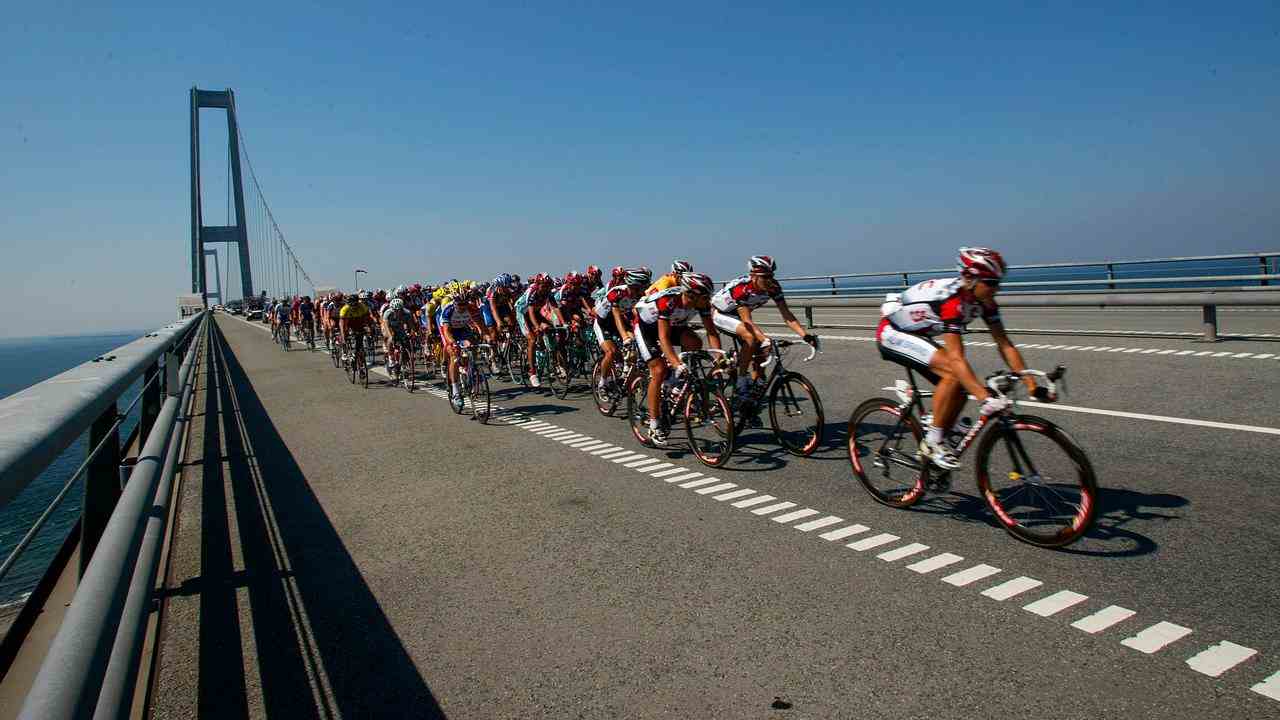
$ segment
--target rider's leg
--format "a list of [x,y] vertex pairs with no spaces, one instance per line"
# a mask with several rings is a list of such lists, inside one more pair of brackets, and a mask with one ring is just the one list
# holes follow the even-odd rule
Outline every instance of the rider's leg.
[[651,430],[659,428],[661,424],[660,399],[661,388],[667,374],[667,363],[662,357],[656,357],[648,360],[650,374],[647,392],[647,407],[650,419],[649,423]]
[[934,392],[933,413],[928,435],[929,442],[940,443],[945,436],[945,430],[953,426],[967,399],[963,387],[951,369],[952,359],[946,348],[938,348],[929,362],[929,366],[939,377]]

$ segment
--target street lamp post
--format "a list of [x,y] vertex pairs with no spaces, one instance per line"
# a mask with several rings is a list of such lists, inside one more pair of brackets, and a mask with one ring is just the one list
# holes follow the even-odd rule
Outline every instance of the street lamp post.
[[359,289],[359,274],[363,273],[367,274],[367,270],[357,268],[354,270],[355,276],[355,289],[358,293]]

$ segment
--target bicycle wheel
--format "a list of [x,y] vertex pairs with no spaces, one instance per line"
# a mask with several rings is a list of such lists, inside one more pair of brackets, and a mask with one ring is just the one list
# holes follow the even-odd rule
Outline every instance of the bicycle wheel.
[[369,385],[369,375],[368,360],[365,355],[361,354],[358,359],[360,379],[364,389],[367,389]]
[[471,374],[471,381],[469,385],[469,399],[472,413],[474,417],[483,423],[487,423],[491,415],[491,400],[488,382],[485,372],[476,368]]
[[416,363],[416,353],[411,349],[407,352],[402,352],[401,367],[401,373],[404,386],[407,392],[412,393],[415,391],[417,382]]
[[280,336],[280,343],[284,351],[288,352],[290,348],[290,332],[286,329]]
[[358,359],[354,356],[348,360],[344,359],[344,364],[345,370],[352,385],[356,384],[358,377]]
[[[604,416],[613,417],[620,399],[617,395],[617,389],[621,383],[618,374],[618,363],[616,362],[607,375],[602,375],[600,362],[597,362],[593,369],[590,382],[596,408]],[[600,387],[602,376],[606,384],[605,389]]]
[[780,445],[790,453],[799,456],[809,456],[816,450],[821,441],[825,422],[821,401],[816,389],[808,379],[796,372],[785,372],[774,381],[769,397],[769,416],[775,436]]
[[647,373],[640,372],[634,375],[628,384],[626,396],[626,410],[630,429],[636,440],[646,447],[653,447],[649,434],[649,427],[648,422],[650,417],[647,402],[648,383],[649,379]]
[[924,495],[929,468],[915,455],[923,433],[919,421],[909,410],[903,415],[896,402],[883,398],[874,398],[863,403],[854,410],[848,424],[848,451],[854,474],[876,501],[891,507],[901,508],[913,505]]
[[691,448],[700,461],[711,467],[720,467],[727,463],[733,452],[736,434],[733,415],[728,402],[720,392],[709,385],[702,384],[691,387],[685,400],[683,412],[686,431]]
[[506,363],[509,377],[512,383],[526,385],[528,384],[526,346],[524,342],[517,342],[513,340],[507,344],[507,358]]
[[1075,541],[1087,532],[1093,524],[1097,512],[1098,489],[1094,472],[1088,457],[1069,435],[1048,420],[1028,415],[1012,415],[993,421],[977,445],[976,483],[1002,527],[1017,539],[1041,547],[1062,547]]

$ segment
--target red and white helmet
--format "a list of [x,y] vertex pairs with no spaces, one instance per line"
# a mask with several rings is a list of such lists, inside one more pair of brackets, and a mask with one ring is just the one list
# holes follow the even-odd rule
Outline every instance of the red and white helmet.
[[677,259],[673,261],[671,268],[672,273],[680,274],[690,272],[694,269],[690,261]]
[[979,247],[963,247],[959,249],[958,262],[961,273],[967,277],[998,280],[1003,278],[1007,270],[1007,266],[1000,253],[989,248]]
[[600,268],[594,265],[588,265],[584,274],[587,280],[593,282],[601,277],[602,273]]
[[777,264],[771,256],[763,255],[757,255],[751,257],[748,262],[748,270],[752,273],[767,274],[771,275],[777,270]]
[[685,291],[695,295],[710,295],[714,288],[714,281],[706,274],[690,271],[680,273],[679,278],[680,285]]

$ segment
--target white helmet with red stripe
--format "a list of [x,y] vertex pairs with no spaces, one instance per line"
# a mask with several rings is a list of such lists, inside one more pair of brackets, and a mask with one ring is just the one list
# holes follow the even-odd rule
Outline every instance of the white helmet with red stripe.
[[686,292],[696,295],[710,295],[714,288],[714,281],[708,276],[702,273],[690,271],[680,273],[679,278],[679,282]]
[[1003,278],[1007,270],[1007,266],[1000,253],[989,248],[979,247],[961,247],[959,251],[958,259],[960,272],[967,277],[998,280]]
[[763,255],[757,255],[751,257],[748,262],[748,270],[752,273],[771,275],[776,271],[777,267],[776,261],[771,256]]

